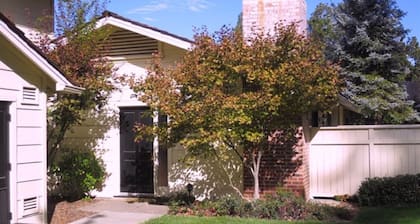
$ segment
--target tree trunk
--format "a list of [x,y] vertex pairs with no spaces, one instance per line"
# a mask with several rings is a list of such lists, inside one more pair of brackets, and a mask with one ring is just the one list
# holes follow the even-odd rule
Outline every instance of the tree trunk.
[[254,182],[254,188],[253,199],[256,200],[260,198],[260,194],[259,191],[260,191],[259,187],[259,183],[258,172],[254,173],[256,174],[253,174]]
[[252,153],[252,167],[250,167],[254,180],[254,188],[253,199],[256,200],[260,198],[260,194],[259,179],[259,174],[260,164],[262,156],[262,151],[258,149],[256,153]]

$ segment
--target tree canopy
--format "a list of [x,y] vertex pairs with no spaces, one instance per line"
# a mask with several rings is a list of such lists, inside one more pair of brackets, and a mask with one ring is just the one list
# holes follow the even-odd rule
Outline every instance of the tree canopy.
[[341,68],[340,76],[345,80],[346,87],[342,94],[352,102],[360,107],[364,116],[375,123],[401,123],[417,121],[418,117],[412,106],[414,102],[407,100],[407,94],[404,84],[410,76],[410,70],[411,66],[408,57],[409,52],[405,40],[408,32],[403,26],[401,21],[405,13],[399,9],[394,0],[345,0],[337,5],[318,5],[310,20],[312,35],[326,44],[325,54],[327,58],[339,64]]
[[89,1],[79,0],[59,0],[57,4],[55,15],[56,15],[56,28],[57,34],[62,36],[54,38],[47,34],[41,37],[39,44],[41,49],[60,69],[66,77],[76,85],[85,88],[81,95],[59,94],[49,98],[48,117],[48,164],[51,165],[55,159],[55,156],[61,145],[67,132],[75,125],[81,124],[85,118],[84,115],[88,111],[94,110],[98,111],[104,106],[113,87],[111,79],[114,73],[113,65],[103,56],[101,49],[100,44],[108,35],[107,31],[95,29],[96,21],[99,12],[103,11],[103,2],[100,0]]
[[282,27],[278,26],[274,35],[270,36],[256,33],[253,37],[245,40],[240,32],[226,27],[213,34],[203,31],[194,35],[195,45],[176,66],[169,68],[162,67],[158,59],[153,63],[146,78],[132,81],[132,87],[140,96],[140,100],[148,104],[152,110],[169,116],[168,127],[138,127],[140,137],[149,134],[158,135],[160,140],[166,140],[171,143],[179,143],[192,153],[199,154],[213,153],[217,154],[219,150],[234,150],[253,174],[255,183],[254,197],[259,198],[258,173],[262,155],[268,151],[268,138],[276,131],[299,123],[302,115],[313,110],[327,109],[337,102],[339,80],[337,67],[326,61],[319,44],[296,33],[294,26]]

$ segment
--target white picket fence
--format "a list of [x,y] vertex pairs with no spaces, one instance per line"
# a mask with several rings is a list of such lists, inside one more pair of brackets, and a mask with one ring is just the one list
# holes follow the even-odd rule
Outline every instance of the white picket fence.
[[310,151],[310,193],[311,197],[331,197],[335,195],[353,194],[356,193],[362,181],[368,177],[373,177],[394,176],[400,174],[413,174],[420,173],[420,125],[374,125],[370,126],[352,126],[324,127],[317,130],[313,129]]

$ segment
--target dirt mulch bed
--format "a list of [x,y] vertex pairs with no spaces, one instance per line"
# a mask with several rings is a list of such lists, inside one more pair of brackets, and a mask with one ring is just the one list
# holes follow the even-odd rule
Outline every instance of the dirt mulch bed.
[[83,211],[79,208],[98,202],[99,199],[83,200],[83,199],[78,201],[72,202],[63,201],[58,199],[48,199],[48,223],[53,224],[66,224],[91,215],[96,214],[93,212]]

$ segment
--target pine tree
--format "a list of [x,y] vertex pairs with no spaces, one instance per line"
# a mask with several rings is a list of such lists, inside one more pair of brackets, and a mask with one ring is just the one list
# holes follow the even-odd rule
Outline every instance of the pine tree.
[[410,80],[417,80],[417,82],[420,78],[420,45],[416,37],[412,37],[408,42],[408,53],[411,63],[411,67]]
[[407,100],[407,94],[404,83],[408,77],[410,65],[407,56],[409,52],[404,41],[408,32],[403,26],[401,21],[405,13],[398,8],[394,0],[344,0],[341,4],[319,7],[312,17],[310,22],[313,28],[314,35],[326,43],[326,54],[329,59],[340,64],[341,68],[341,75],[345,81],[346,87],[342,94],[362,109],[363,115],[376,124],[387,123],[403,123],[417,120],[417,115],[412,106],[413,102]]

